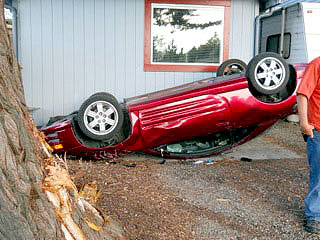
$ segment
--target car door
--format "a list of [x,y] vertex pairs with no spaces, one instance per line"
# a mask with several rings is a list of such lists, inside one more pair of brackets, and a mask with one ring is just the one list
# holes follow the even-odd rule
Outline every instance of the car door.
[[163,100],[149,106],[147,106],[139,111],[140,127],[140,131],[145,143],[149,147],[154,147],[162,144],[166,144],[183,140],[187,140],[193,137],[198,136],[207,135],[211,133],[224,130],[230,127],[231,111],[227,99],[219,95],[204,92],[204,94],[198,92],[190,94],[190,96],[182,96]]

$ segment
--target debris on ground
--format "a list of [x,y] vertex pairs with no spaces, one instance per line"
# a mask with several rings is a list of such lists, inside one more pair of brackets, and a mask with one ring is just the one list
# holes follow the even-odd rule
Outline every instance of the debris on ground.
[[192,165],[196,165],[205,163],[207,165],[211,165],[215,162],[211,159],[207,160],[198,160],[193,162]]
[[128,160],[126,160],[119,158],[114,158],[116,159],[108,160],[107,163],[112,164],[117,164],[127,167],[133,167],[140,166],[144,167],[148,166],[143,162],[140,162]]
[[204,160],[198,160],[192,163],[194,165],[201,164],[205,162]]
[[247,157],[241,157],[240,160],[243,161],[248,162],[252,162],[252,159]]
[[95,181],[87,183],[83,186],[79,194],[81,197],[91,204],[94,205],[96,204],[99,197],[101,193],[97,188],[97,184],[96,181]]
[[[99,195],[95,182],[84,186],[83,190],[80,195],[69,173],[69,169],[67,164],[66,157],[63,160],[61,157],[52,155],[52,148],[45,142],[45,136],[35,128],[33,130],[33,134],[41,144],[46,157],[44,164],[44,178],[41,187],[48,199],[48,200],[53,206],[57,216],[61,224],[61,230],[64,234],[65,239],[70,240],[86,240],[88,236],[86,236],[89,232],[81,230],[85,227],[81,225],[80,219],[96,232],[99,232],[103,227],[102,235],[100,236],[108,237],[108,239],[125,239],[124,232],[117,222],[113,221],[109,224],[110,220],[110,216],[104,218],[104,214],[91,204],[96,203]],[[91,236],[95,236],[93,232],[90,231]],[[108,229],[104,227],[108,225]],[[85,198],[89,200],[88,202]],[[99,237],[98,239],[103,239]]]

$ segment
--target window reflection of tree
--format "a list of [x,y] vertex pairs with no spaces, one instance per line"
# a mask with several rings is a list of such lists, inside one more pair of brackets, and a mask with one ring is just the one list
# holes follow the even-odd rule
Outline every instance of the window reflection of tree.
[[[206,43],[196,47],[195,46],[186,53],[183,48],[179,49],[173,38],[167,45],[164,41],[164,38],[157,35],[153,35],[153,62],[183,63],[219,63],[221,41],[216,31],[213,36]],[[222,24],[221,20],[202,23],[194,23],[190,22],[190,17],[199,16],[196,9],[181,9],[159,8],[153,8],[153,24],[157,26],[170,26],[180,31],[185,31],[193,29],[204,29],[213,26],[221,25]]]

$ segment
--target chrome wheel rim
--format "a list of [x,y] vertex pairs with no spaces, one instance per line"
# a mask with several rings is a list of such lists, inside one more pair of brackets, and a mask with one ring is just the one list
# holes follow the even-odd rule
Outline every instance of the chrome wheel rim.
[[257,65],[255,69],[254,76],[255,74],[255,79],[257,79],[257,84],[262,88],[268,90],[273,90],[281,86],[285,79],[285,68],[281,61],[280,61],[276,58],[272,57],[268,57],[261,60]]
[[111,104],[107,102],[103,101],[98,101],[90,104],[86,109],[84,113],[84,124],[87,129],[92,133],[98,135],[104,135],[108,134],[113,131],[115,127],[116,127],[119,120],[118,112],[117,111],[115,107]]

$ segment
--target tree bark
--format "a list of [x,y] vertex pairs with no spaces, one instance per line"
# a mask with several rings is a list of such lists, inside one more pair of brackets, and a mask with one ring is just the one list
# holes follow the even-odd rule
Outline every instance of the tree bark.
[[[97,220],[92,218],[100,218],[94,210],[78,194],[76,189],[72,189],[72,182],[68,185],[55,182],[55,173],[60,172],[67,173],[67,168],[61,165],[61,160],[54,158],[46,150],[39,134],[28,111],[25,101],[20,68],[13,51],[10,37],[9,37],[4,18],[4,10],[0,12],[0,177],[1,181],[0,188],[0,239],[8,239],[12,240],[29,239],[125,239],[124,234],[120,226],[112,220],[105,221],[103,217]],[[0,0],[0,8],[4,9],[4,0]]]

